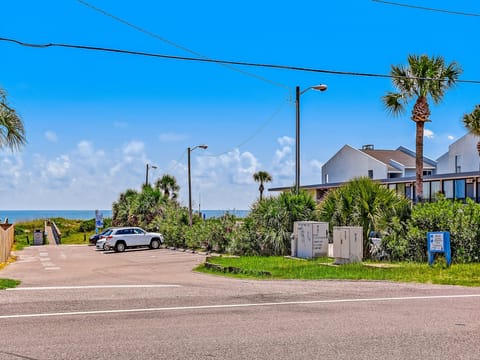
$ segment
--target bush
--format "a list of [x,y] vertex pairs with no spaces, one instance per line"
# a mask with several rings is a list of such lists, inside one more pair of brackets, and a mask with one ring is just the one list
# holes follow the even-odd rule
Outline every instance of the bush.
[[[384,237],[389,235],[392,240],[394,238],[399,242],[394,245],[401,247],[406,245],[402,243],[402,231],[404,226],[404,222],[409,218],[410,210],[410,202],[406,199],[378,183],[368,178],[357,178],[340,187],[329,192],[320,205],[320,218],[324,221],[329,222],[331,232],[334,226],[360,226],[363,228],[364,250],[364,257],[370,256],[369,249],[369,242],[368,237],[371,231],[375,231],[380,232]],[[404,252],[397,249],[390,249],[399,252],[398,256],[401,256]]]
[[270,197],[257,202],[252,207],[249,217],[251,221],[247,230],[243,235],[247,235],[247,240],[254,243],[249,244],[244,248],[256,251],[261,255],[285,255],[290,253],[291,241],[291,235],[293,231],[293,222],[300,221],[317,220],[316,204],[312,197],[304,191],[300,191],[300,193],[286,192],[281,194],[277,197]]
[[403,260],[420,261],[424,262],[427,261],[427,232],[442,231],[446,231],[450,232],[451,247],[452,255],[452,261],[460,263],[477,262],[480,260],[480,229],[478,224],[480,223],[480,205],[475,203],[468,198],[465,204],[458,201],[452,201],[441,197],[437,202],[432,203],[418,204],[413,207],[411,218],[407,223],[404,232],[405,241],[398,238],[388,237],[387,242],[388,248],[397,251],[398,258]]

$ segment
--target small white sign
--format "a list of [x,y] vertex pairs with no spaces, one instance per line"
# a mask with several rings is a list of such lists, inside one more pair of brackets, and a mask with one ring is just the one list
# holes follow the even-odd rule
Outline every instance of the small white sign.
[[442,233],[437,233],[435,234],[430,234],[430,250],[433,251],[444,251],[444,234]]

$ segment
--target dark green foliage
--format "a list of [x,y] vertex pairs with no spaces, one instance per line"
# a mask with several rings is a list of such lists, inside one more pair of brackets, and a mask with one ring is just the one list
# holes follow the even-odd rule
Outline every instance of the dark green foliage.
[[165,245],[175,247],[183,247],[185,244],[185,233],[188,226],[189,217],[188,216],[188,209],[181,207],[177,207],[169,206],[171,207],[166,207],[162,217],[155,220],[154,223],[158,227],[164,238]]
[[[427,232],[438,231],[446,231],[450,232],[452,256],[452,261],[459,263],[476,262],[480,261],[480,205],[475,203],[471,200],[467,199],[466,204],[456,201],[448,200],[444,198],[440,198],[437,202],[432,203],[418,204],[413,208],[411,218],[407,223],[406,227],[403,231],[399,228],[396,236],[388,236],[385,238],[388,248],[395,252],[395,258],[423,262],[427,261]],[[403,236],[397,234],[403,234]]]
[[355,179],[340,187],[329,192],[320,205],[320,220],[329,222],[331,229],[334,226],[359,226],[363,227],[364,248],[364,257],[369,256],[368,234],[372,231],[378,231],[384,234],[391,234],[396,232],[408,218],[410,213],[410,205],[409,201],[378,183],[366,177]]
[[159,188],[153,188],[148,185],[144,185],[141,192],[130,189],[120,195],[119,199],[112,204],[112,226],[137,226],[142,227],[147,230],[155,230],[158,228],[152,224],[163,218],[163,214],[167,207],[174,207],[178,205],[176,200],[166,198]]
[[95,219],[92,219],[88,220],[82,221],[78,229],[79,232],[88,232],[95,231]]
[[[96,228],[96,223],[95,219],[88,219],[90,220],[85,220],[81,222],[78,228],[78,232],[83,232],[85,233],[94,232]],[[104,218],[103,221],[103,229],[105,229],[112,226],[112,219],[110,218]]]
[[247,230],[248,240],[253,243],[246,247],[256,251],[261,255],[285,255],[289,253],[290,249],[290,237],[293,230],[293,222],[298,221],[317,220],[316,204],[312,197],[304,191],[300,191],[300,193],[286,192],[277,197],[270,197],[257,202],[252,207],[250,215],[251,221]]

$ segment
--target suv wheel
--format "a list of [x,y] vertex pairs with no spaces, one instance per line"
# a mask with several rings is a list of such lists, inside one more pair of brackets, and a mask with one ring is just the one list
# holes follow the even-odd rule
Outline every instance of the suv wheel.
[[124,242],[117,242],[115,245],[115,251],[118,252],[124,252],[126,247]]
[[155,239],[153,239],[152,241],[151,239],[150,248],[153,249],[158,249],[160,245],[160,244],[159,240]]

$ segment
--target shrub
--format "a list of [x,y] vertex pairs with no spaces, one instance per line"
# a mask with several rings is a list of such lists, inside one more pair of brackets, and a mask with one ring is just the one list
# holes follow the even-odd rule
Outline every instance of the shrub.
[[450,232],[452,260],[459,263],[476,262],[480,261],[480,229],[478,225],[480,222],[480,205],[475,203],[468,198],[465,204],[458,201],[452,201],[441,197],[437,202],[420,204],[413,207],[411,219],[407,222],[405,232],[405,240],[409,245],[404,248],[397,239],[388,239],[388,246],[392,249],[402,249],[403,253],[399,257],[406,260],[419,261],[427,261],[427,232],[440,231],[446,231]]
[[252,207],[249,217],[251,220],[248,230],[248,241],[255,244],[249,244],[246,248],[257,251],[261,255],[287,255],[290,251],[290,247],[291,235],[293,231],[293,222],[300,221],[316,220],[319,216],[316,212],[316,204],[312,197],[304,191],[300,191],[299,195],[292,192],[281,193],[278,197],[270,197],[256,202]]
[[[406,246],[401,241],[401,232],[404,222],[409,218],[410,212],[410,202],[406,199],[378,183],[368,178],[357,178],[338,188],[331,190],[320,204],[320,219],[324,221],[329,222],[331,231],[333,226],[360,226],[363,228],[364,250],[364,257],[370,256],[369,249],[368,236],[371,231],[378,231],[383,235],[389,236],[398,240],[398,247]],[[400,251],[399,256],[404,252],[395,248],[395,251]]]

